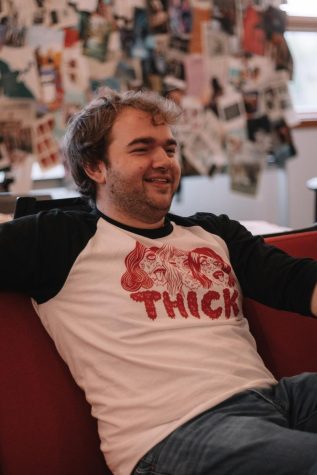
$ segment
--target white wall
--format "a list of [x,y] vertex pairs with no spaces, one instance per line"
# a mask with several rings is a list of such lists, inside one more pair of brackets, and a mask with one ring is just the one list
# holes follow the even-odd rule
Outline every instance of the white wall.
[[217,175],[211,178],[205,177],[187,177],[183,179],[181,192],[179,197],[175,197],[173,203],[171,211],[181,215],[187,215],[199,211],[209,211],[216,214],[225,213],[234,219],[243,220],[263,220],[283,226],[289,226],[293,228],[305,227],[311,225],[314,220],[314,193],[306,188],[306,181],[310,178],[317,175],[317,130],[313,128],[297,129],[293,131],[294,140],[298,153],[297,157],[289,160],[284,171],[276,168],[267,168],[263,173],[257,194],[255,197],[231,191],[228,175]]
[[296,129],[293,134],[296,147],[298,151],[298,157],[294,160],[289,162],[288,167],[289,197],[289,220],[290,226],[294,228],[304,226],[309,226],[314,220],[314,205],[315,201],[314,192],[308,189],[305,184],[308,179],[317,176],[317,128],[308,128],[306,129]]

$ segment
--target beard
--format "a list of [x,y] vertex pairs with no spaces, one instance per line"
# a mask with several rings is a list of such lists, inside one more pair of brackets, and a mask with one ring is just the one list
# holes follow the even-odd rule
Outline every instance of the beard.
[[169,189],[161,190],[157,190],[149,183],[142,181],[139,186],[133,180],[125,179],[120,172],[116,171],[109,167],[107,170],[107,179],[109,186],[109,193],[108,198],[111,198],[111,203],[117,210],[126,215],[134,218],[146,223],[153,224],[164,218],[170,208],[175,191]]

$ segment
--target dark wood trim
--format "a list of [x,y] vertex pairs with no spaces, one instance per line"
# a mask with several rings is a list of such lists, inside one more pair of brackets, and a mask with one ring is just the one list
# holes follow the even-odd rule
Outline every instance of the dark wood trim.
[[287,30],[292,31],[309,31],[316,32],[317,30],[317,17],[294,16],[293,16],[288,15],[287,20]]
[[295,128],[317,128],[317,111],[313,113],[299,113],[298,116],[300,121],[299,124],[294,127]]
[[305,121],[301,122],[293,128],[295,128],[295,129],[312,128],[317,128],[317,119],[315,120]]

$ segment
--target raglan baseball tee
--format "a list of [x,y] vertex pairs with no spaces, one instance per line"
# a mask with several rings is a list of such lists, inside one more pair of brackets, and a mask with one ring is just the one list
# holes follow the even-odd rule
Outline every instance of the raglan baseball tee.
[[61,355],[68,365],[78,385],[82,387],[97,419],[102,449],[108,465],[115,475],[127,475],[146,452],[183,423],[238,392],[251,387],[265,387],[275,383],[274,378],[262,362],[242,311],[242,295],[249,296],[269,305],[310,315],[310,298],[317,279],[317,263],[309,259],[295,259],[264,243],[260,237],[253,237],[243,226],[227,217],[201,213],[188,218],[168,214],[163,228],[153,230],[135,229],[113,221],[96,210],[85,212],[51,210],[0,225],[0,259],[1,265],[0,288],[25,292],[32,297],[34,308]]

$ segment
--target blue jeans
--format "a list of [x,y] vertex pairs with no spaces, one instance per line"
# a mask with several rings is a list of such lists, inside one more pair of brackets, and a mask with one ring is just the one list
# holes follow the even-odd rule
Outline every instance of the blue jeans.
[[271,388],[248,390],[238,394],[189,421],[177,429],[147,453],[139,462],[132,473],[136,475],[284,475],[317,475],[317,373],[305,373],[298,376],[283,379]]

